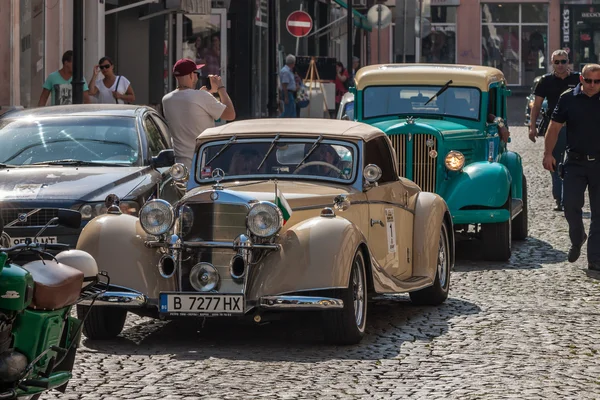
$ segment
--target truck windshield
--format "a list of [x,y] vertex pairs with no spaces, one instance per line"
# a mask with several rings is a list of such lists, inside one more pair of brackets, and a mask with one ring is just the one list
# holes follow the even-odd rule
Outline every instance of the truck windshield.
[[395,116],[404,115],[417,116],[421,114],[446,116],[479,120],[481,94],[478,88],[454,87],[450,86],[448,89],[425,105],[429,99],[437,93],[441,86],[426,86],[379,86],[367,87],[363,92],[363,118],[371,118],[385,116]]

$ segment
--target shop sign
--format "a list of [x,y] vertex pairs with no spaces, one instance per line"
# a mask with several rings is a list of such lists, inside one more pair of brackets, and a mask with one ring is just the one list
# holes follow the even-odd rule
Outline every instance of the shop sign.
[[435,25],[434,23],[431,27],[432,31],[441,32],[455,32],[456,29],[455,25]]
[[566,5],[562,5],[561,22],[561,48],[570,53],[572,23],[571,12],[570,8]]
[[430,5],[433,6],[459,6],[460,4],[460,0],[430,0]]
[[188,14],[210,15],[212,13],[211,0],[180,0],[176,1],[172,0],[168,0],[166,3],[166,8],[170,9],[173,8],[177,8],[178,10]]
[[600,18],[600,12],[596,11],[594,7],[590,7],[587,9],[583,8],[580,13],[580,17],[583,19],[593,19]]

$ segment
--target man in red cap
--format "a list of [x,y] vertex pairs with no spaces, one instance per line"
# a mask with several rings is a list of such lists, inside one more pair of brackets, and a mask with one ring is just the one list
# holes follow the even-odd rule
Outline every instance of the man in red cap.
[[[162,102],[164,115],[169,125],[173,140],[175,159],[176,163],[183,163],[190,171],[194,152],[196,139],[204,130],[215,126],[215,121],[219,119],[230,121],[235,119],[236,114],[231,100],[223,84],[220,75],[209,75],[211,87],[210,91],[204,86],[199,90],[195,90],[200,70],[204,65],[198,65],[190,59],[179,59],[173,67],[173,73],[177,80],[177,88],[163,97]],[[212,94],[218,93],[221,101],[217,100]]]

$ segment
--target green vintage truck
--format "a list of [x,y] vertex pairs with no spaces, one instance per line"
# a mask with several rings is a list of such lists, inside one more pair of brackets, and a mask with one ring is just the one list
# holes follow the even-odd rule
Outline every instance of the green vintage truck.
[[520,155],[507,149],[507,144],[500,139],[499,130],[506,122],[508,91],[503,73],[498,69],[480,66],[427,64],[391,64],[369,66],[359,69],[350,95],[345,98],[344,111],[348,102],[353,102],[353,115],[350,119],[341,112],[337,118],[358,120],[376,126],[387,134],[395,150],[401,175],[416,182],[423,190],[437,193],[445,199],[451,212],[457,238],[482,240],[484,259],[503,262],[511,257],[511,239],[524,240],[528,233],[527,186]]

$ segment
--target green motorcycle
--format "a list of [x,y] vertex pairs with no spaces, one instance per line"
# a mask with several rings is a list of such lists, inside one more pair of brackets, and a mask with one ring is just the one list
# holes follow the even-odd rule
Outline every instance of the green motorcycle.
[[[35,240],[49,225],[56,224],[79,229],[81,222],[81,213],[71,210],[59,209],[58,216],[49,221],[33,240],[9,248],[9,243],[0,244],[0,399],[38,399],[43,392],[54,389],[64,392],[70,379],[81,334],[82,321],[71,316],[73,306],[82,300],[92,299],[105,291],[109,282],[106,274],[99,274],[95,260],[88,253],[78,250],[68,250],[69,246],[61,244],[40,244]],[[18,259],[31,258],[33,254],[37,259],[17,265]],[[0,234],[3,230],[3,223],[0,217]]]

